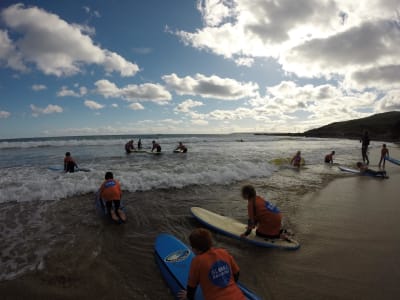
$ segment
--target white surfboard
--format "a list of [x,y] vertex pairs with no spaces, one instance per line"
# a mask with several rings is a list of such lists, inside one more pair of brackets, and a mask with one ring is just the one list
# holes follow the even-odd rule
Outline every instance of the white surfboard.
[[256,236],[254,229],[246,238],[241,238],[240,235],[246,231],[246,224],[240,222],[234,219],[224,216],[218,214],[199,207],[192,207],[191,210],[192,215],[201,223],[206,226],[220,233],[236,239],[239,239],[243,241],[263,247],[272,247],[288,249],[297,249],[301,246],[298,242],[292,239],[269,238],[265,238]]

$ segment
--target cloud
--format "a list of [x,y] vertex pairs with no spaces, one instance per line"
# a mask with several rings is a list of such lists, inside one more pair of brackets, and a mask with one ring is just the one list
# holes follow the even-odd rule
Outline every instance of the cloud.
[[110,105],[112,106],[110,107],[117,108],[120,106],[118,104],[114,103]]
[[47,88],[47,86],[42,84],[36,84],[32,85],[32,90],[37,91],[46,90]]
[[31,103],[30,107],[32,111],[32,116],[37,117],[40,115],[44,114],[48,114],[59,113],[63,112],[63,108],[57,105],[55,105],[49,104],[47,107],[43,108],[38,107],[32,104]]
[[22,60],[22,56],[18,52],[15,46],[12,41],[9,37],[7,31],[0,30],[0,67],[3,63],[4,64],[8,67],[18,71],[26,72],[28,70],[27,69]]
[[191,123],[195,125],[205,126],[209,124],[209,122],[205,120],[197,119],[193,119],[192,121],[191,119]]
[[96,92],[106,98],[119,98],[123,99],[127,101],[150,101],[162,105],[168,103],[172,98],[171,94],[161,85],[158,84],[146,83],[138,85],[133,84],[125,86],[121,88],[118,87],[113,83],[105,79],[95,81]]
[[376,103],[376,110],[379,112],[394,111],[392,110],[400,111],[400,89],[396,89],[389,92]]
[[[37,7],[26,7],[22,4],[16,4],[8,7],[1,12],[1,16],[6,26],[15,33],[17,33],[19,38],[14,42],[4,37],[3,31],[0,39],[7,42],[7,51],[3,50],[4,53],[0,54],[0,58],[6,59],[9,67],[18,70],[27,69],[27,64],[32,63],[40,70],[47,75],[64,76],[73,75],[84,71],[83,66],[93,64],[103,66],[107,73],[117,72],[122,76],[133,76],[139,71],[139,67],[135,64],[126,60],[119,55],[106,49],[102,49],[93,42],[90,36],[85,33],[94,34],[93,30],[85,26],[68,23],[58,16]],[[10,57],[10,48],[16,53]]]
[[70,89],[66,86],[62,86],[60,91],[57,92],[57,96],[60,97],[81,97],[87,94],[87,88],[82,86],[83,87],[79,87],[78,91],[75,91]]
[[10,112],[6,111],[0,110],[0,119],[4,118],[2,119],[4,119],[8,118],[11,114]]
[[143,105],[142,105],[139,103],[132,103],[129,105],[127,106],[132,110],[142,110],[144,109]]
[[400,88],[400,81],[398,80],[400,72],[400,65],[399,64],[395,65],[387,65],[383,66],[373,67],[366,69],[347,74],[344,84],[347,88],[351,88],[361,90],[368,88],[375,88],[381,90],[387,90],[393,88]]
[[191,99],[188,99],[179,104],[174,110],[178,112],[188,113],[191,109],[192,108],[204,105],[203,103],[199,101],[195,101]]
[[[273,58],[279,63],[284,71],[305,77],[334,79],[341,81],[346,77],[346,86],[350,88],[363,88],[362,83],[366,82],[369,87],[380,89],[382,79],[377,80],[380,73],[385,77],[384,88],[391,89],[396,81],[389,77],[400,59],[398,48],[400,41],[400,3],[395,0],[350,1],[344,0],[278,0],[274,1],[256,0],[198,0],[198,7],[203,20],[203,27],[191,32],[180,30],[172,32],[187,45],[201,50],[205,50],[235,61],[239,66],[251,66],[257,58]],[[372,79],[370,70],[377,74]]]
[[92,100],[85,100],[84,103],[84,105],[92,110],[98,110],[104,108],[104,105],[101,104]]
[[230,78],[221,78],[215,75],[208,77],[201,74],[196,74],[194,77],[188,76],[181,78],[174,73],[169,75],[164,75],[162,78],[166,83],[169,88],[175,90],[176,93],[180,95],[197,95],[206,98],[213,98],[223,100],[236,100],[255,95],[259,85],[251,82],[247,83],[242,83]]

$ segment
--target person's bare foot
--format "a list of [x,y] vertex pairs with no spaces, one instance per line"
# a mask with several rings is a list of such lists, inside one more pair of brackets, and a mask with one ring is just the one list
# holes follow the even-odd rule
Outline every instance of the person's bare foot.
[[126,221],[126,215],[122,209],[118,209],[118,214],[121,220],[124,222]]
[[119,220],[118,216],[117,215],[113,209],[111,212],[111,217],[114,221],[118,222]]

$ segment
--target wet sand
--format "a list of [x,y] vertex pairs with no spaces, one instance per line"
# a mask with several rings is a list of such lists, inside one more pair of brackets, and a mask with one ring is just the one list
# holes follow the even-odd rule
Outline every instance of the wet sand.
[[[214,233],[215,246],[226,248],[233,254],[241,268],[241,281],[264,299],[397,299],[400,292],[400,205],[399,200],[400,167],[388,163],[386,168],[390,176],[389,180],[352,176],[334,180],[321,190],[296,198],[290,196],[288,201],[279,204],[302,246],[298,251],[286,251],[254,247]],[[63,200],[55,205],[50,203],[43,221],[51,225],[51,232],[57,234],[56,241],[44,262],[43,270],[35,271],[11,280],[0,282],[0,299],[173,299],[156,266],[153,255],[154,238],[161,232],[169,232],[186,241],[191,229],[199,225],[188,215],[188,207],[198,205],[241,219],[245,218],[245,203],[238,198],[241,183],[230,186],[203,186],[186,189],[172,189],[126,194],[129,222],[122,226],[113,226],[99,219],[94,213],[92,205],[93,195],[85,195]]]

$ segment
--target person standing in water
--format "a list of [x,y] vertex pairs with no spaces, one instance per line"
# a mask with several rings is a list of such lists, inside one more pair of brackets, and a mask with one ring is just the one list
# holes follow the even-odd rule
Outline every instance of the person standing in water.
[[329,163],[333,164],[333,156],[335,155],[335,151],[330,152],[332,153],[326,155],[324,161],[325,163]]
[[368,147],[370,143],[370,139],[369,136],[368,131],[365,131],[363,135],[360,140],[360,141],[362,144],[361,150],[363,162],[367,164],[367,165],[369,164],[368,151]]
[[290,164],[298,168],[300,168],[301,162],[301,151],[297,151],[296,153],[291,160]]
[[389,156],[389,151],[387,147],[386,148],[386,144],[383,144],[382,147],[381,151],[381,155],[380,160],[378,165],[380,169],[381,167],[381,163],[384,169],[385,167],[385,165],[386,157]]

